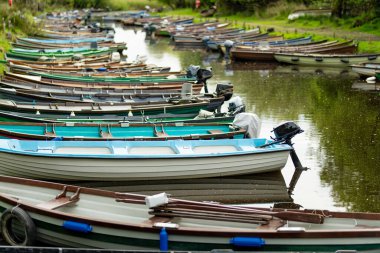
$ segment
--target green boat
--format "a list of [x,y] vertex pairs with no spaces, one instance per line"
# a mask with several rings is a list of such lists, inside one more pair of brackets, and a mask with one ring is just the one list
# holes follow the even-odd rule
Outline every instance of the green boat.
[[112,124],[57,123],[28,123],[0,122],[0,136],[4,138],[39,140],[88,140],[94,141],[111,140],[126,140],[130,141],[143,140],[157,140],[180,139],[211,139],[234,138],[244,138],[246,131],[237,126],[228,124],[208,123],[182,123],[184,124],[166,123],[157,124],[155,123],[130,123],[128,122]]
[[66,116],[50,114],[40,114],[20,112],[9,112],[11,111],[0,110],[0,122],[32,122],[55,123],[65,122],[72,123],[117,123],[121,122],[150,123],[173,123],[182,124],[182,122],[189,123],[232,123],[235,117],[233,114],[227,113],[212,113],[206,112],[201,114],[199,113],[177,114],[164,113],[155,115],[145,116],[146,115],[139,116],[131,115],[123,116],[111,115],[95,116],[97,115],[91,116],[69,115]]
[[69,59],[76,58],[80,59],[87,57],[106,55],[110,55],[113,52],[117,50],[118,49],[110,48],[105,48],[100,50],[98,49],[91,49],[85,50],[78,52],[47,52],[49,53],[43,52],[26,52],[16,51],[12,50],[6,53],[6,58],[11,59],[34,60],[34,61],[41,60]]
[[129,103],[108,104],[86,103],[78,103],[72,102],[62,103],[18,102],[6,99],[0,99],[0,108],[10,111],[18,111],[39,114],[44,113],[61,115],[61,117],[72,115],[92,116],[97,115],[101,116],[106,115],[113,115],[126,116],[131,114],[136,115],[154,115],[162,113],[184,114],[191,113],[197,113],[201,110],[214,110],[220,106],[224,100],[224,96],[214,101],[210,100],[208,101],[176,103],[166,102],[168,103],[146,104],[136,105]]
[[105,77],[89,76],[78,76],[58,74],[51,74],[44,72],[28,71],[27,74],[30,75],[37,76],[45,78],[58,80],[79,82],[88,82],[92,83],[96,82],[119,83],[144,83],[148,82],[153,83],[174,83],[183,82],[181,83],[196,81],[196,78],[192,77],[181,77],[149,76],[130,77],[110,76]]
[[377,80],[380,80],[380,71],[377,71],[375,75]]

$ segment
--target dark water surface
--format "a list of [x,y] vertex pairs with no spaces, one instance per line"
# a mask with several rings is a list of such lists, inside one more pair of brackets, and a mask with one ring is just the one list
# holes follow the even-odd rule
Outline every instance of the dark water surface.
[[[216,83],[229,81],[234,84],[234,92],[243,98],[248,111],[258,114],[262,121],[261,137],[269,137],[273,127],[284,121],[295,121],[305,132],[294,138],[295,148],[303,165],[311,169],[302,174],[293,194],[294,201],[306,208],[380,212],[380,92],[366,92],[351,88],[359,77],[347,70],[335,69],[319,70],[307,67],[302,68],[282,65],[248,64],[243,63],[228,65],[217,55],[200,50],[178,50],[169,44],[169,39],[158,39],[154,41],[145,40],[145,34],[138,29],[127,29],[116,27],[115,41],[128,41],[128,58],[131,62],[138,55],[146,55],[149,63],[165,66],[171,66],[173,71],[187,68],[191,64],[213,67],[214,76],[210,81],[210,91],[214,89]],[[290,159],[282,171],[283,177],[288,185],[294,170]]]

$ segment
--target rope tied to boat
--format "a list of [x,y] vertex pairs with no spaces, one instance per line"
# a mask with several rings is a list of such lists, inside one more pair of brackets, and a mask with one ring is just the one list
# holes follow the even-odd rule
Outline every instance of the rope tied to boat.
[[12,206],[11,212],[12,216],[14,214],[14,210],[19,207],[20,207],[21,203],[19,202],[19,198],[17,201],[17,205],[13,207]]

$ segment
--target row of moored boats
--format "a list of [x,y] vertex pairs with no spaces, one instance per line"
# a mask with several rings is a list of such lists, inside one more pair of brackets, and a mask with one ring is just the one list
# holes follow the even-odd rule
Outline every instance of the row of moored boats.
[[[75,13],[66,16],[50,15],[43,20],[44,29],[42,36],[31,38],[18,38],[6,55],[7,70],[1,78],[0,122],[0,189],[1,233],[6,243],[18,246],[32,246],[40,243],[63,247],[144,250],[170,250],[193,251],[219,249],[274,251],[279,250],[380,250],[380,214],[256,208],[244,206],[228,206],[215,203],[197,202],[171,198],[165,193],[149,196],[100,190],[46,181],[87,181],[127,181],[217,177],[249,174],[282,170],[290,154],[296,157],[291,141],[294,136],[302,131],[294,122],[287,122],[274,128],[274,139],[259,138],[260,122],[255,114],[243,113],[244,105],[238,97],[233,97],[233,86],[229,84],[218,84],[214,93],[208,93],[207,80],[213,76],[211,70],[191,65],[186,71],[174,72],[168,67],[149,65],[142,61],[128,62],[122,59],[127,45],[113,42],[113,29],[94,24],[85,25],[79,15]],[[269,46],[271,36],[259,33],[257,29],[246,32],[230,28],[218,23],[190,24],[189,20],[172,19],[166,22],[169,31],[171,21],[191,37],[182,40],[194,40],[188,29],[221,41],[227,38],[249,39],[253,44],[261,36]],[[143,21],[142,12],[130,12],[128,18],[134,22]],[[229,101],[227,114],[219,111],[224,101]]]

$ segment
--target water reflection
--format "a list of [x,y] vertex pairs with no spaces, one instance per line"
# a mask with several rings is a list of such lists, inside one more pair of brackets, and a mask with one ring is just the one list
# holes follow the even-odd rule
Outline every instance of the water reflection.
[[[369,211],[380,211],[380,179],[378,171],[380,167],[380,124],[379,120],[380,100],[378,93],[363,93],[354,91],[350,86],[359,78],[347,69],[327,69],[271,64],[226,64],[223,58],[205,51],[188,49],[183,51],[175,50],[168,39],[159,39],[153,44],[146,40],[142,31],[125,30],[117,26],[115,40],[128,42],[128,54],[130,59],[143,54],[148,55],[148,62],[170,67],[174,70],[184,69],[191,64],[211,66],[215,75],[209,82],[211,87],[219,82],[233,82],[235,94],[244,99],[248,111],[257,113],[263,121],[261,135],[268,138],[274,126],[285,120],[294,120],[306,131],[294,138],[295,148],[304,166],[310,167],[309,171],[303,173],[295,189],[293,199],[307,208],[317,208],[338,210]],[[294,170],[290,160],[282,172],[288,185]]]
[[370,92],[380,92],[380,83],[378,82],[370,83],[363,81],[355,81],[352,85],[352,89],[359,90],[357,91]]
[[163,192],[170,194],[174,198],[179,198],[198,201],[213,201],[230,204],[243,203],[257,203],[280,202],[290,202],[292,201],[288,194],[284,179],[280,172],[266,173],[257,175],[234,176],[219,178],[189,179],[166,180],[152,181],[112,182],[78,182],[74,184],[89,187],[94,187],[113,191],[152,195]]

